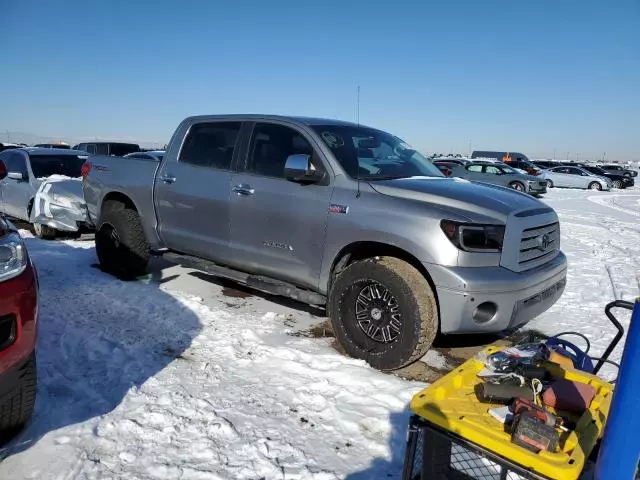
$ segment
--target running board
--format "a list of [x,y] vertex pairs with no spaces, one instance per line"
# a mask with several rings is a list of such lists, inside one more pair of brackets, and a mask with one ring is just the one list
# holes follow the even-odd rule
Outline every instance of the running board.
[[167,260],[187,268],[191,268],[215,276],[225,278],[258,290],[275,295],[287,297],[308,304],[326,306],[326,297],[315,292],[297,287],[291,284],[268,277],[250,274],[219,265],[207,260],[202,259],[198,257],[171,252],[167,252],[162,256]]

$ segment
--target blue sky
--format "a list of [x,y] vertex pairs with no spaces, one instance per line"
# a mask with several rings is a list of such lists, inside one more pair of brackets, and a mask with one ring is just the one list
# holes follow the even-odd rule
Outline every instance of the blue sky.
[[390,131],[426,151],[465,152],[470,148],[520,151],[535,156],[565,155],[600,156],[606,150],[608,159],[640,159],[640,5],[637,1],[444,1],[246,1],[88,1],[0,0],[0,139],[6,130],[67,138],[103,137],[166,142],[182,117],[194,114],[251,112],[313,115],[354,120],[356,85],[361,85],[360,122]]

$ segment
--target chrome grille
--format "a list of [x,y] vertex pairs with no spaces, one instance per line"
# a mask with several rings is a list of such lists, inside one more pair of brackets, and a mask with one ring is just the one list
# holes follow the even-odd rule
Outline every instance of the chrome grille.
[[560,238],[560,233],[559,222],[549,224],[525,229],[522,233],[518,258],[518,264],[521,270],[529,269],[541,265],[554,258],[559,250]]

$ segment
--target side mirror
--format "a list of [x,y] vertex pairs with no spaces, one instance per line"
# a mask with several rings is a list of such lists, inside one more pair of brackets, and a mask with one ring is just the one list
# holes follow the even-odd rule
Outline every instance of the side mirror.
[[27,179],[25,174],[24,174],[20,172],[8,172],[7,177],[7,178],[14,179],[19,181],[23,181]]
[[293,154],[287,158],[284,169],[284,175],[286,179],[293,182],[312,183],[318,182],[322,177],[323,173],[317,170],[311,161],[311,156],[304,154]]
[[4,179],[6,177],[8,172],[7,171],[5,164],[0,159],[0,180]]

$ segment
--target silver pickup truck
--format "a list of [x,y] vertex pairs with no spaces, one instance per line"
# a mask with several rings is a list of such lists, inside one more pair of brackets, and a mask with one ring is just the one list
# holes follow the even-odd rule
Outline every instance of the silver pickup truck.
[[256,289],[326,307],[337,338],[347,353],[381,369],[395,369],[423,357],[437,333],[497,332],[518,327],[548,309],[564,292],[567,259],[560,250],[560,231],[557,213],[540,201],[511,189],[444,177],[433,164],[399,138],[379,130],[336,120],[258,115],[196,116],[183,120],[172,137],[162,161],[99,156],[88,158],[83,187],[90,219],[96,226],[96,251],[103,269],[125,279],[144,274],[150,255],[161,255],[176,263],[243,283]]

